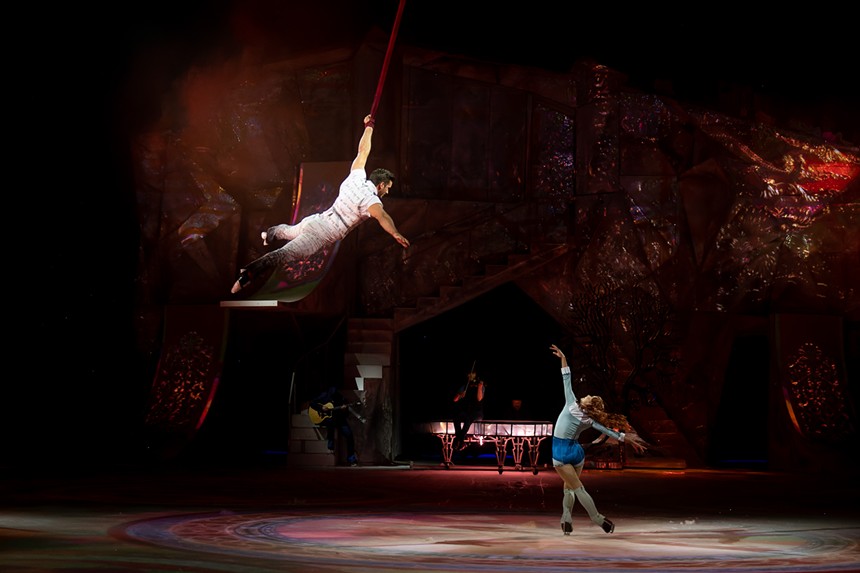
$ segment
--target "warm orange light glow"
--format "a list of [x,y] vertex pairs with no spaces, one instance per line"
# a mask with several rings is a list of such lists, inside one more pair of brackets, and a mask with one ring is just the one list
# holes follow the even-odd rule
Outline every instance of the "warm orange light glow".
[[860,165],[851,164],[842,162],[815,162],[806,164],[807,175],[810,179],[802,183],[803,188],[808,192],[843,192],[860,173]]
[[798,433],[802,433],[800,427],[792,406],[790,398],[786,389],[783,389],[784,400],[786,405],[786,409],[793,426]]

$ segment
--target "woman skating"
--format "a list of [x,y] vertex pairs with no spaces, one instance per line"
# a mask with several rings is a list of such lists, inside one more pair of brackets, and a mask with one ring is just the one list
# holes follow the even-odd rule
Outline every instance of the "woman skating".
[[561,527],[566,536],[572,532],[572,509],[578,499],[593,522],[601,527],[607,533],[612,533],[615,527],[613,522],[598,512],[593,499],[585,489],[580,479],[585,459],[584,451],[578,440],[583,431],[591,427],[605,435],[621,442],[631,444],[637,452],[644,452],[648,444],[637,435],[624,416],[605,412],[603,401],[599,396],[587,396],[578,401],[571,385],[571,371],[564,353],[554,343],[550,348],[555,356],[560,357],[565,399],[565,405],[558,417],[553,431],[552,446],[552,459],[554,468],[564,482],[563,512],[561,519]]

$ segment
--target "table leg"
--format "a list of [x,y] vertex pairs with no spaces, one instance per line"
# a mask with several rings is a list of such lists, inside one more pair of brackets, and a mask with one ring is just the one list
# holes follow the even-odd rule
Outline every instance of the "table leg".
[[522,464],[523,446],[524,442],[528,438],[519,437],[515,437],[512,441],[512,449],[515,465],[516,470],[522,470]]
[[546,438],[542,436],[543,437],[536,437],[534,444],[530,438],[525,438],[528,442],[529,448],[529,455],[532,468],[534,474],[536,475],[538,473],[537,462],[538,464],[539,449],[540,443]]
[[452,464],[452,459],[454,435],[450,434],[437,434],[442,443],[442,453],[443,463],[448,470]]
[[506,454],[506,450],[509,439],[495,438],[496,448],[496,454],[499,474],[503,473]]

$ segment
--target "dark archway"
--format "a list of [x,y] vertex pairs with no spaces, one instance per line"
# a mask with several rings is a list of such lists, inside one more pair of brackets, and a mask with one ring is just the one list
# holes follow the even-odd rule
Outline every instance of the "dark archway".
[[554,421],[563,402],[558,362],[549,351],[550,343],[562,344],[563,328],[534,301],[513,283],[506,283],[451,311],[403,331],[399,340],[400,355],[399,360],[401,431],[403,438],[403,457],[412,459],[423,456],[428,449],[438,455],[439,443],[437,438],[417,435],[411,430],[416,422],[450,419],[452,397],[457,386],[462,384],[473,365],[488,386],[484,411],[485,419],[503,418],[511,398],[516,396],[524,400],[534,418]]
[[768,421],[770,380],[769,375],[770,349],[767,335],[745,335],[735,338],[725,374],[725,380],[719,406],[709,442],[709,465],[716,467],[733,467],[766,469],[768,462]]

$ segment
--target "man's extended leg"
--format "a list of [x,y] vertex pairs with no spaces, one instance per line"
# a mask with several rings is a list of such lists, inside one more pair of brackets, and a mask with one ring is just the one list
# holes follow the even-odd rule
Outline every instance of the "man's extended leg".
[[263,245],[268,245],[272,244],[276,241],[290,241],[294,239],[303,232],[307,217],[295,225],[281,224],[270,227],[265,231],[261,233]]
[[235,294],[251,282],[259,279],[268,271],[274,268],[281,267],[292,261],[306,259],[326,246],[325,240],[316,233],[306,232],[301,234],[287,244],[264,255],[253,261],[241,269],[239,277],[231,289],[231,293]]

